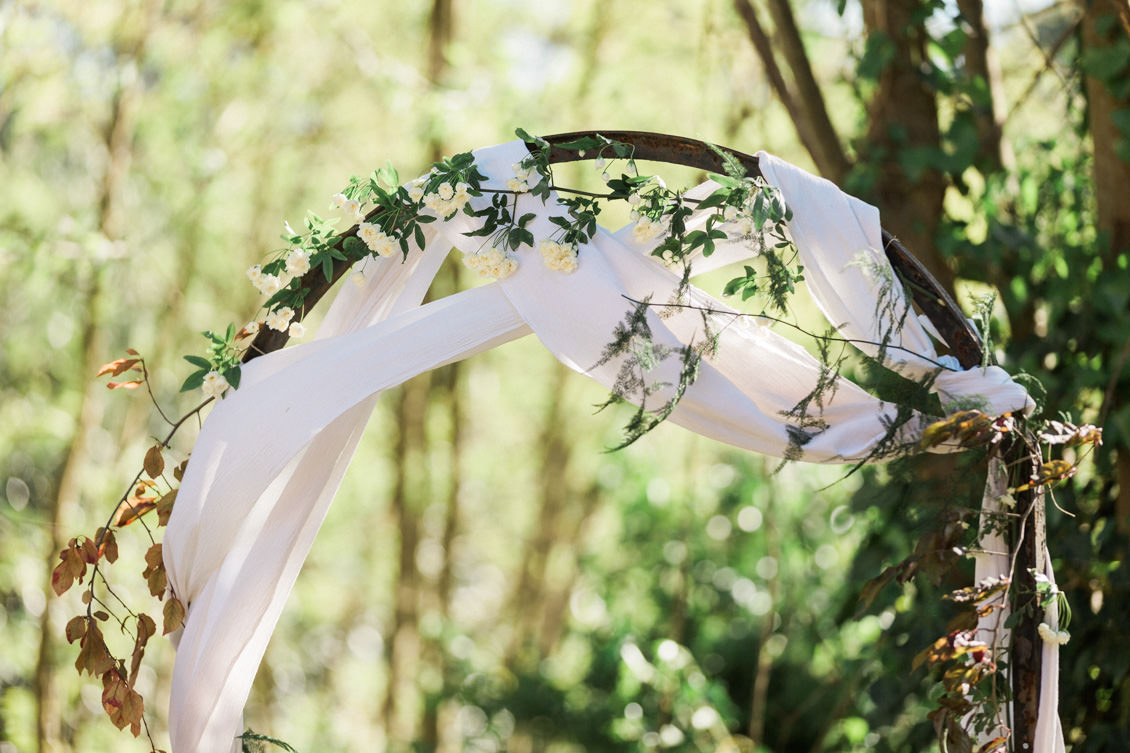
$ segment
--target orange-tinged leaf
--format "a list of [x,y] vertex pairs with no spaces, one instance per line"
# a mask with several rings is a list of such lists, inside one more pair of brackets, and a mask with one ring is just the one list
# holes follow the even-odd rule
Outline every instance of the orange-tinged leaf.
[[129,524],[156,507],[156,498],[134,496],[126,499],[119,503],[118,509],[114,512],[114,526],[122,527]]
[[163,611],[163,634],[168,634],[176,630],[184,623],[185,613],[185,608],[179,599],[174,596],[170,596],[166,601]]
[[118,559],[118,549],[115,536],[111,529],[103,528],[99,528],[96,534],[96,539],[98,542],[98,549],[99,555],[105,558],[108,563],[112,564]]
[[130,380],[132,381],[120,382],[107,382],[107,388],[112,390],[115,389],[135,389],[142,384],[141,380]]
[[127,354],[133,356],[140,356],[140,353],[136,350],[132,348],[127,348],[126,351]]
[[137,358],[120,358],[107,363],[100,367],[96,377],[100,377],[107,374],[113,376],[117,376],[126,371],[132,368],[141,360]]
[[72,643],[84,636],[87,630],[87,617],[79,615],[73,618],[67,623],[65,633],[68,643]]
[[143,467],[146,474],[153,479],[160,477],[164,470],[165,464],[162,453],[162,447],[159,443],[148,449],[144,458]]
[[67,547],[60,552],[60,562],[53,571],[51,580],[53,589],[57,595],[61,595],[72,586],[75,580],[81,580],[85,575],[87,565],[77,538],[72,538]]

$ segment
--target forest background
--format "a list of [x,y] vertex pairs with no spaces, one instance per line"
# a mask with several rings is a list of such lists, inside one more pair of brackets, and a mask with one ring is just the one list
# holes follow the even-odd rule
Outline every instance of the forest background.
[[[1124,564],[1130,508],[1130,305],[1130,10],[1124,2],[825,0],[349,2],[171,0],[4,2],[0,15],[0,753],[149,749],[105,720],[97,684],[77,678],[62,626],[79,608],[77,592],[56,600],[48,583],[61,546],[104,520],[160,426],[144,396],[111,392],[92,378],[99,365],[134,347],[147,357],[159,402],[178,415],[196,404],[178,391],[203,330],[249,319],[259,304],[242,271],[281,245],[282,222],[325,210],[349,177],[393,161],[403,177],[418,174],[439,156],[509,140],[516,125],[541,134],[592,128],[638,129],[692,136],[748,152],[764,148],[820,173],[881,207],[884,221],[968,307],[974,297],[995,291],[994,354],[1011,372],[1037,376],[1046,413],[1103,425],[1106,443],[1072,485],[1057,489],[1047,519],[1055,569],[1076,613],[1062,658],[1061,712],[1070,751],[1126,750],[1130,716],[1130,591]],[[613,453],[626,412],[592,410],[606,395],[527,340],[414,380],[383,399],[267,652],[245,720],[305,752],[343,750],[931,750],[935,679],[911,663],[955,614],[940,595],[972,578],[969,560],[944,573],[932,557],[968,533],[984,463],[913,459],[852,474],[753,457],[664,426],[628,449]],[[172,651],[162,645],[139,680],[161,746]],[[148,600],[140,574],[146,541],[123,534],[117,587],[126,600]],[[866,582],[918,550],[917,575],[859,603]],[[452,263],[434,294],[470,283]],[[598,184],[590,166],[564,172],[576,185]]]

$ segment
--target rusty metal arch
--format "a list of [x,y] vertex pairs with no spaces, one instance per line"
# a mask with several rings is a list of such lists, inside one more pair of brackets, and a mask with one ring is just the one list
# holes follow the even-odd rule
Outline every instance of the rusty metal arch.
[[[910,292],[914,302],[931,321],[963,367],[969,368],[982,363],[982,344],[979,336],[970,325],[967,318],[949,294],[910,251],[884,229],[882,235],[885,252],[896,273]],[[596,155],[583,157],[575,150],[561,148],[556,145],[598,135],[633,147],[635,159],[687,166],[717,172],[723,172],[722,159],[712,147],[705,142],[672,135],[636,131],[602,130],[564,133],[548,136],[544,139],[551,145],[550,163],[563,163],[593,159]],[[243,358],[245,362],[283,347],[288,339],[288,333],[262,328]],[[353,264],[347,261],[335,261],[331,281],[321,276],[310,287],[305,300],[305,311],[309,311]],[[751,176],[760,176],[757,158],[725,147],[726,151],[739,160]],[[355,226],[337,236],[334,247],[340,249],[346,238],[355,236],[358,230]],[[538,148],[536,144],[527,144],[532,150]]]

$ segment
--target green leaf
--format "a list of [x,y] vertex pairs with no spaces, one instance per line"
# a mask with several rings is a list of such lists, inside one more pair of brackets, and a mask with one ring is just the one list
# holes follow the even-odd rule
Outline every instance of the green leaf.
[[189,355],[184,357],[184,359],[191,364],[207,371],[211,369],[211,362],[199,356]]
[[343,249],[351,258],[360,258],[366,255],[368,251],[367,247],[360,239],[355,236],[348,236],[343,242]]
[[424,233],[420,225],[414,225],[414,238],[417,245],[422,250],[426,245]]
[[241,378],[241,368],[238,364],[222,372],[224,377],[233,389],[238,389]]
[[323,274],[326,281],[331,282],[333,278],[333,258],[328,254],[323,257],[321,264]]
[[377,173],[378,179],[387,186],[391,188],[396,188],[399,184],[399,180],[398,173],[394,167],[390,160],[386,160],[385,166],[380,169]]
[[180,388],[180,392],[188,392],[199,388],[203,383],[204,378],[208,372],[207,370],[201,370],[193,373],[187,378]]

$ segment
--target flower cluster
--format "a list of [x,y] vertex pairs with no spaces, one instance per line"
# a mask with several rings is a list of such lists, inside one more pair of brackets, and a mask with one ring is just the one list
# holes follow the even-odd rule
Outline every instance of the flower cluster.
[[332,207],[341,210],[346,218],[355,223],[362,221],[364,217],[362,210],[361,204],[358,200],[348,198],[342,193],[338,193],[333,196],[333,202]]
[[518,269],[518,259],[516,254],[512,251],[494,246],[482,248],[474,252],[465,254],[463,261],[466,266],[476,272],[481,276],[501,280],[511,276]]
[[667,228],[665,224],[662,220],[656,220],[646,216],[642,216],[637,220],[632,232],[633,238],[637,243],[646,243],[651,241],[667,232]]
[[534,170],[533,164],[526,164],[522,162],[512,164],[514,177],[507,181],[507,186],[508,190],[518,193],[524,193],[529,191],[529,179]]
[[546,266],[553,270],[568,273],[575,271],[578,265],[578,249],[576,245],[565,244],[550,240],[543,240],[540,245],[540,251]]
[[226,378],[217,371],[211,371],[205,375],[203,382],[201,386],[202,390],[207,397],[219,399],[228,388],[229,384]]
[[378,255],[384,257],[392,256],[398,249],[398,244],[395,238],[391,237],[381,230],[379,226],[365,222],[361,222],[358,227],[358,238],[363,241],[369,250]]
[[1038,633],[1043,642],[1064,645],[1070,640],[1070,633],[1065,630],[1058,630],[1052,627],[1047,622],[1040,622],[1037,628]]
[[434,193],[425,194],[422,198],[424,206],[433,211],[439,217],[447,218],[464,207],[470,199],[470,186],[464,182],[460,182],[453,186],[449,183],[441,183]]

